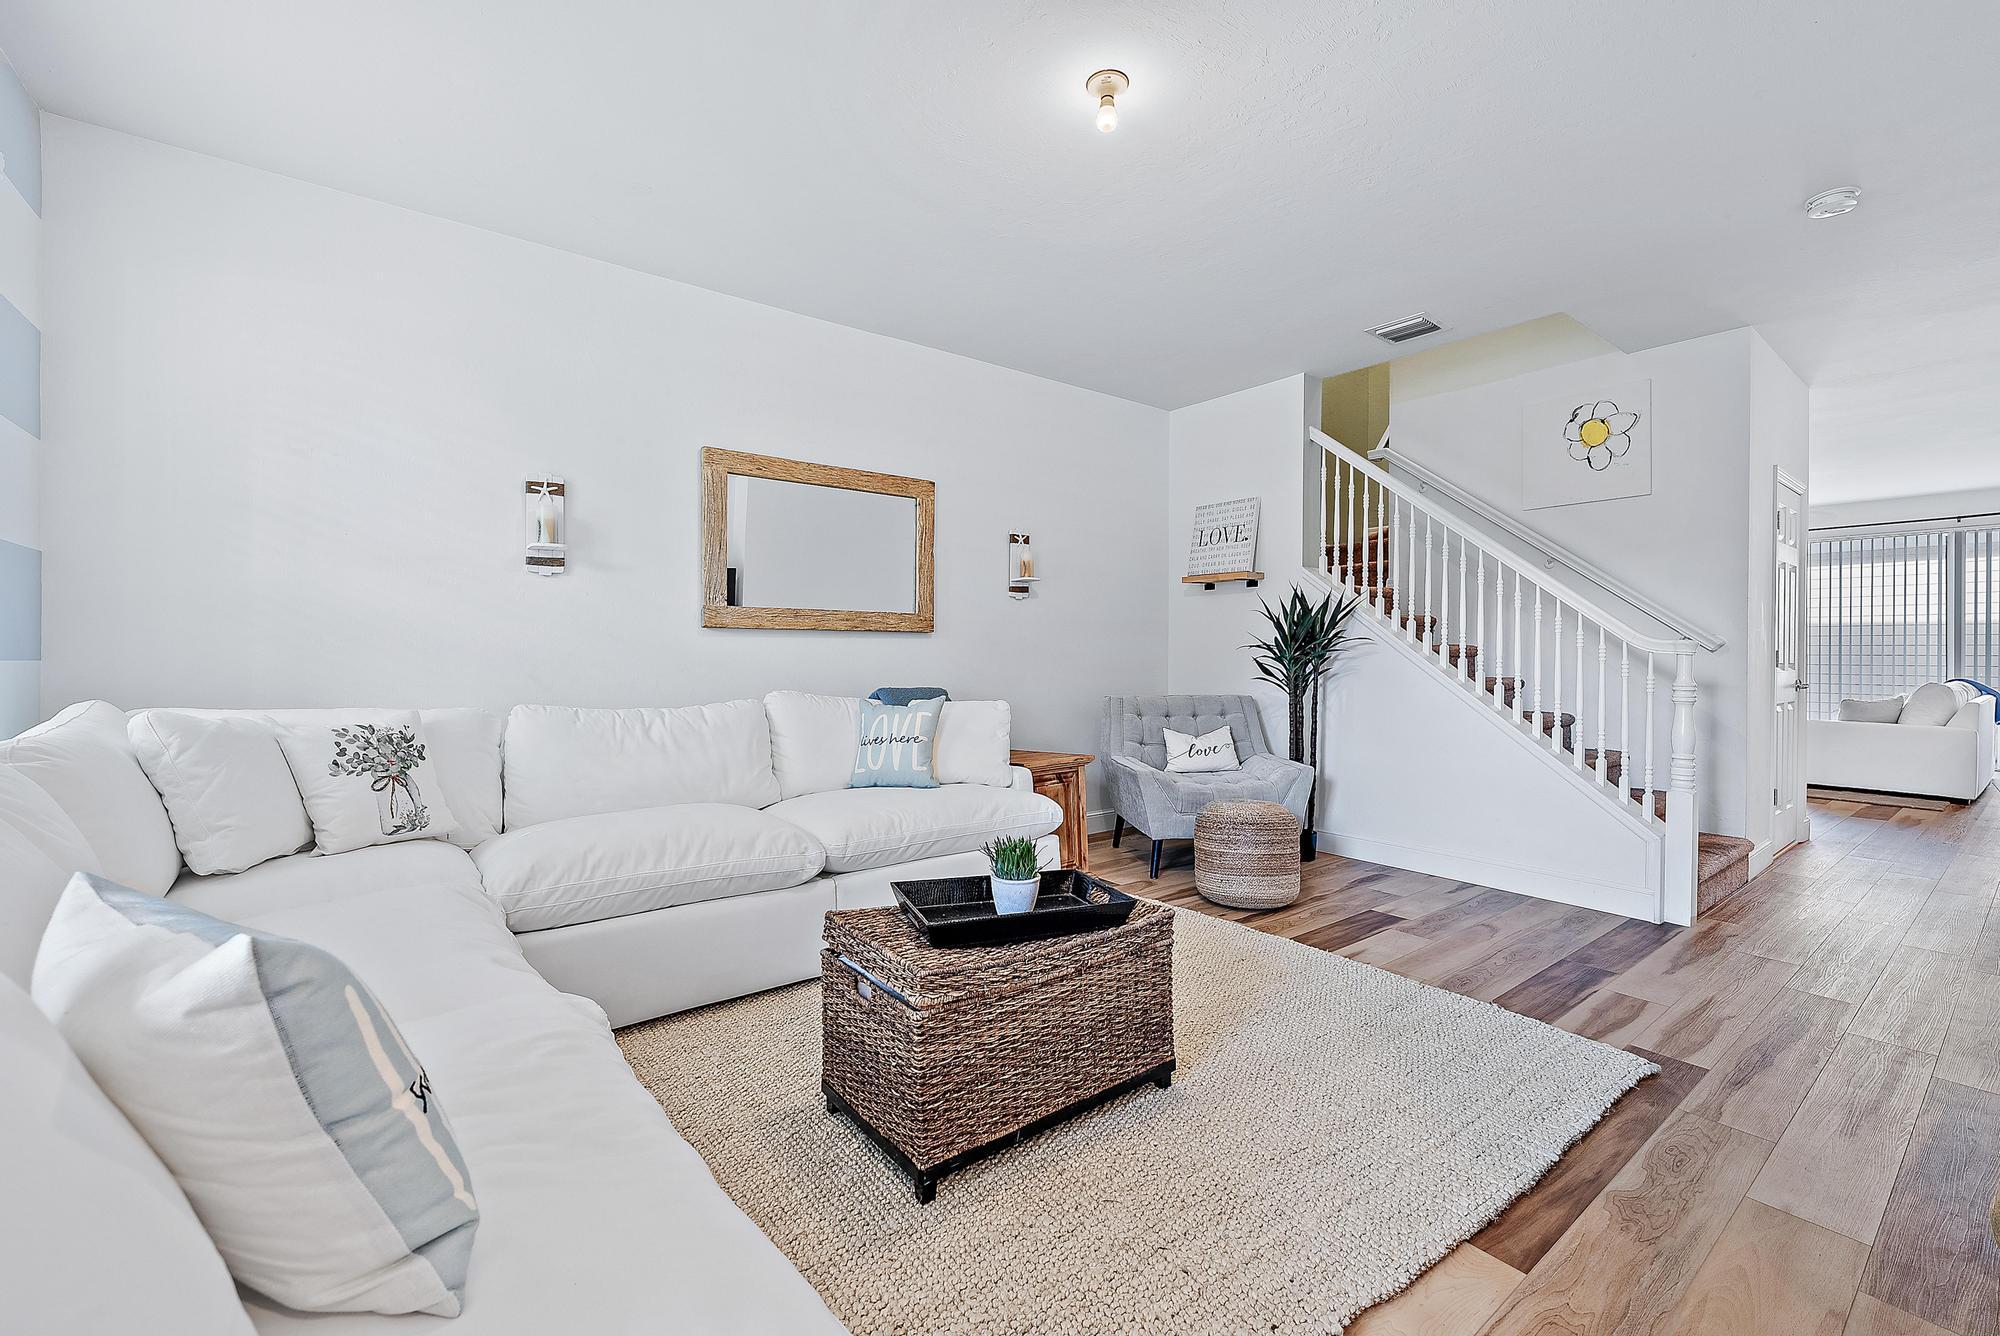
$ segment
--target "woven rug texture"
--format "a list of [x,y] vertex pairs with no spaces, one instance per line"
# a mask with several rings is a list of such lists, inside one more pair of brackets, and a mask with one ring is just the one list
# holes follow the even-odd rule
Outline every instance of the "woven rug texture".
[[630,1064],[728,1192],[856,1333],[967,1333],[1338,1332],[1361,1310],[1397,1293],[1524,1192],[1631,1087],[1658,1068],[1634,1055],[1379,969],[1190,911],[1175,912],[1176,1076],[1171,1089],[1144,1088],[943,1179],[933,1204],[916,1204],[908,1180],[848,1119],[827,1113],[820,1092],[820,984],[810,982],[630,1027],[617,1035]]

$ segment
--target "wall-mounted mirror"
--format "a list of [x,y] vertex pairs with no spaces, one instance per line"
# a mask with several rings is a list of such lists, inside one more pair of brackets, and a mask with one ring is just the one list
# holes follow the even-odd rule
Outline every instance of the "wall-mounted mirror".
[[710,448],[703,451],[704,625],[712,627],[930,632],[933,628],[934,485],[930,481]]

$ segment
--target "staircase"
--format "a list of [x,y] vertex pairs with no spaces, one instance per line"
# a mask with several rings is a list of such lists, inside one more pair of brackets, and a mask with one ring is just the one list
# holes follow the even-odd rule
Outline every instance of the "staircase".
[[1751,841],[1697,831],[1696,657],[1702,648],[1692,640],[1647,634],[1601,607],[1584,591],[1531,564],[1424,493],[1315,429],[1309,433],[1324,453],[1325,547],[1319,576],[1336,590],[1362,600],[1356,619],[1381,640],[1462,692],[1466,702],[1504,718],[1536,764],[1560,767],[1591,796],[1642,836],[1659,920],[1684,923],[1746,883]]

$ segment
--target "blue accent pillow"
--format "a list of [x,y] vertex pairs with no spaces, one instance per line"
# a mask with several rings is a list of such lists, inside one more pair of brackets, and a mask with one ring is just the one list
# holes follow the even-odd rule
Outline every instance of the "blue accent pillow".
[[872,700],[862,701],[857,755],[849,788],[876,787],[936,788],[938,783],[933,772],[933,758],[937,726],[944,702],[940,697],[901,704],[887,704]]
[[891,705],[904,705],[926,699],[949,699],[947,690],[940,687],[884,687],[874,690],[867,699]]

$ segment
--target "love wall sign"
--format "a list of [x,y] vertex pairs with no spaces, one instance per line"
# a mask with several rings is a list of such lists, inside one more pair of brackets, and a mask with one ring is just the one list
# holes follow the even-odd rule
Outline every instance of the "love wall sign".
[[1192,576],[1255,571],[1255,557],[1261,498],[1250,497],[1196,506],[1186,574]]

